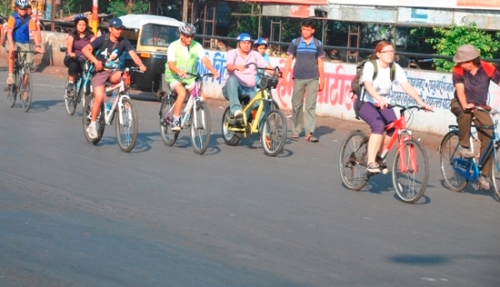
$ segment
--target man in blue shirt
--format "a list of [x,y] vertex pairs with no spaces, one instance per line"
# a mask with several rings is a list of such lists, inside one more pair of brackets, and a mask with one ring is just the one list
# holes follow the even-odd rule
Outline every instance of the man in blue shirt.
[[[283,75],[283,80],[282,84],[286,87],[288,80],[288,75],[294,58],[296,59],[292,77],[293,83],[292,105],[293,109],[292,119],[293,125],[291,138],[298,139],[303,125],[305,132],[307,141],[312,142],[318,142],[318,139],[314,136],[314,132],[316,123],[316,116],[315,114],[318,91],[322,91],[325,83],[324,76],[324,60],[325,54],[321,42],[314,38],[314,21],[311,19],[304,19],[301,27],[302,35],[299,39],[294,39],[290,44],[287,53],[287,58]],[[303,112],[304,90],[306,90],[305,103],[305,113]]]

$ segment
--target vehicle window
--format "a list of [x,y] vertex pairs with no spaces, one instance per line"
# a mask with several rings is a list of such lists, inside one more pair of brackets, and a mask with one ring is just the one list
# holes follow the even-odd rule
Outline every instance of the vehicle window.
[[163,47],[167,47],[172,42],[177,39],[177,33],[178,27],[167,26],[155,24],[147,24],[142,27],[141,41],[140,39],[141,45],[154,46]]

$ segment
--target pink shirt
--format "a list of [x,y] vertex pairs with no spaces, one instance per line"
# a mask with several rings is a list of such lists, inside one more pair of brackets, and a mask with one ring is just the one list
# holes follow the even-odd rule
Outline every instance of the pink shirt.
[[[226,64],[241,65],[245,65],[251,63],[255,63],[259,68],[263,68],[268,67],[268,64],[264,58],[257,51],[251,50],[246,57],[242,55],[238,49],[232,49],[227,54]],[[226,73],[225,80],[232,75],[236,76],[240,85],[249,88],[254,88],[256,85],[256,81],[257,69],[254,65],[248,66],[248,68],[241,72],[239,71],[230,72]],[[226,84],[224,80],[224,85]]]

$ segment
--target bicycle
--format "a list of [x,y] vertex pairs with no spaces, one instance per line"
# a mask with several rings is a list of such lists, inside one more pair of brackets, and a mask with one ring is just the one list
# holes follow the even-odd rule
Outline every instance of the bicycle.
[[[234,118],[231,116],[230,107],[227,107],[222,118],[222,133],[224,140],[227,145],[234,146],[238,144],[243,137],[247,137],[255,133],[260,134],[265,154],[269,156],[275,156],[281,153],[284,147],[287,136],[287,129],[286,118],[279,108],[275,101],[273,100],[271,90],[276,88],[281,74],[279,67],[275,67],[273,75],[262,74],[260,81],[260,88],[255,96],[251,101],[249,95],[240,95],[239,98],[242,108],[243,118]],[[262,71],[267,68],[257,67],[256,63],[250,63],[246,65],[247,69],[251,65],[255,65],[257,69]],[[259,102],[258,108],[254,108],[254,105]]]
[[[422,110],[423,108],[419,106],[404,106],[395,104],[389,106],[401,108],[400,113],[400,118],[386,126],[385,130],[395,129],[391,138],[376,161],[381,167],[383,175],[388,172],[385,159],[390,151],[397,142],[397,149],[392,166],[392,183],[399,199],[406,203],[415,203],[423,196],[428,182],[429,172],[428,158],[425,149],[421,146],[420,142],[412,137],[412,131],[408,129],[405,115],[405,111],[410,110]],[[367,163],[367,147],[369,139],[362,131],[359,130],[349,133],[343,142],[340,150],[339,165],[341,177],[344,184],[350,190],[358,191],[366,185],[370,177],[375,175],[366,171]]]
[[[473,187],[478,190],[481,187],[478,181],[481,169],[492,152],[493,154],[493,164],[491,177],[496,196],[500,199],[500,164],[497,158],[497,153],[500,146],[500,139],[496,131],[498,120],[493,121],[493,117],[499,114],[498,111],[488,106],[481,107],[476,105],[477,110],[488,113],[492,119],[493,126],[481,126],[471,125],[472,127],[492,130],[492,137],[489,142],[485,153],[472,158],[462,158],[458,152],[459,144],[459,136],[458,125],[449,125],[449,132],[444,136],[439,148],[440,158],[440,167],[444,180],[445,186],[452,191],[457,192],[463,191],[469,182],[474,182]],[[474,146],[472,143],[471,148],[474,152]],[[471,134],[471,144],[473,136]]]
[[34,55],[38,53],[32,51],[24,50],[17,48],[17,52],[16,59],[14,66],[13,76],[14,76],[15,83],[11,85],[7,85],[4,89],[7,93],[7,100],[9,107],[13,107],[16,101],[16,97],[19,93],[23,109],[26,113],[30,109],[32,101],[32,89],[31,72],[31,68],[26,61],[26,54],[30,53]]
[[[92,93],[93,91],[91,83],[91,75],[93,71],[93,65],[83,56],[78,57],[85,60],[85,61],[81,71],[80,71],[75,79],[75,84],[73,89],[69,92],[65,90],[64,95],[65,105],[67,113],[71,116],[75,113],[77,104],[81,102],[83,108],[85,105],[85,97]],[[60,52],[67,52],[67,47],[60,47]],[[65,88],[69,81],[69,76],[66,79]]]
[[[211,134],[211,117],[207,106],[200,95],[202,87],[202,79],[205,77],[213,77],[213,74],[209,73],[200,75],[200,74],[187,73],[188,76],[194,77],[195,81],[195,85],[190,94],[184,101],[180,119],[180,123],[181,129],[191,128],[191,141],[194,152],[201,155],[205,152],[209,145]],[[180,132],[172,131],[174,119],[173,111],[177,97],[177,93],[173,90],[168,93],[164,93],[161,97],[162,102],[159,113],[160,119],[160,134],[165,145],[172,146],[176,141]]]
[[[105,89],[107,96],[111,93],[112,97],[106,101],[105,99],[100,108],[97,119],[98,125],[98,137],[92,140],[87,133],[87,128],[91,121],[91,110],[94,100],[94,93],[86,96],[82,119],[84,135],[89,143],[96,145],[102,138],[104,131],[105,125],[111,125],[115,116],[115,112],[118,112],[118,119],[115,123],[115,128],[118,144],[121,150],[125,152],[129,152],[134,148],[138,134],[138,118],[136,110],[131,101],[128,91],[130,84],[130,71],[136,72],[141,70],[133,66],[132,68],[126,68],[120,81],[116,84],[112,85],[108,83]],[[107,103],[111,103],[111,108],[107,108]]]

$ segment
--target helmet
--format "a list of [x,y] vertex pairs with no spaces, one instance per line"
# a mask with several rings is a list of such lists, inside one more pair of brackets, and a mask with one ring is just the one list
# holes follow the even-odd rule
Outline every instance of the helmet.
[[29,1],[27,0],[16,0],[15,5],[18,8],[23,9],[27,9],[30,5]]
[[179,33],[188,36],[193,36],[195,33],[196,35],[196,29],[194,25],[190,23],[182,23],[179,27],[178,29]]
[[236,39],[237,42],[244,41],[252,41],[252,39],[250,35],[251,34],[245,33],[241,33],[243,34],[238,35]]
[[254,46],[266,45],[265,46],[267,47],[268,46],[268,42],[264,39],[262,38],[258,38],[258,39],[254,41]]
[[87,24],[88,23],[88,19],[86,15],[84,14],[77,14],[74,18],[74,20],[75,27],[80,20],[84,20]]

